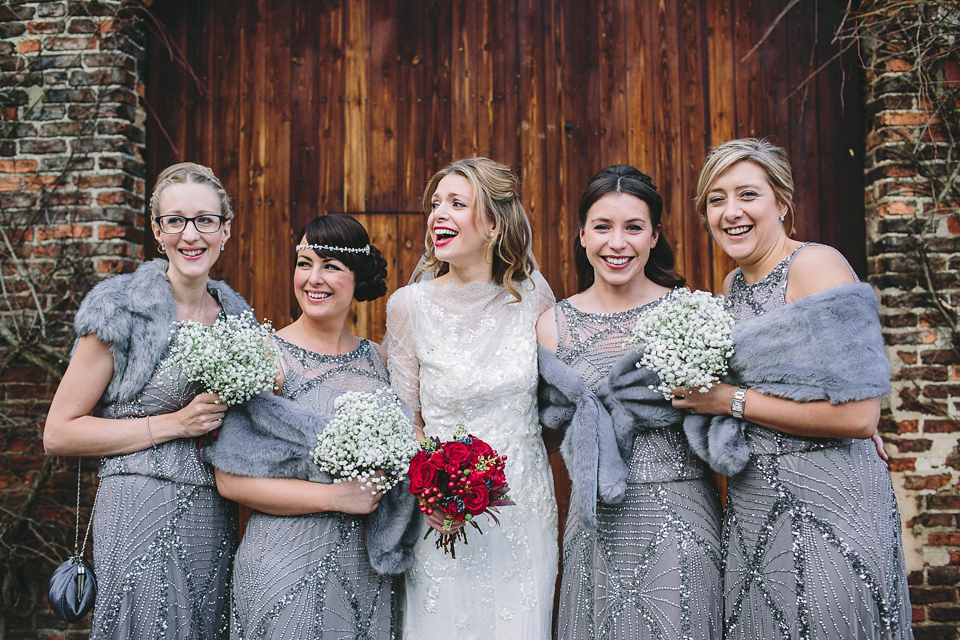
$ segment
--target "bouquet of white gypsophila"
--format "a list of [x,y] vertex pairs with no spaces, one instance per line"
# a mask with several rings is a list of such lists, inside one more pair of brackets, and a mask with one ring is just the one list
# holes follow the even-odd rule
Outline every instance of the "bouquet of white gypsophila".
[[418,449],[415,441],[412,422],[402,411],[399,399],[392,391],[380,389],[373,392],[347,392],[336,398],[334,417],[323,431],[319,433],[313,459],[322,470],[334,476],[334,482],[356,479],[376,490],[385,492],[400,482],[405,475],[411,459]]
[[703,391],[713,386],[727,371],[727,363],[733,352],[733,317],[725,310],[723,296],[714,296],[704,291],[691,292],[687,289],[677,289],[665,295],[661,303],[641,316],[633,330],[633,338],[627,342],[635,345],[644,353],[638,366],[646,366],[659,376],[661,384],[657,387],[669,401],[672,397],[671,390],[675,388],[697,388]]
[[187,379],[200,384],[210,393],[217,393],[225,404],[234,405],[243,403],[260,391],[273,389],[279,374],[279,353],[270,338],[274,330],[269,322],[258,324],[252,313],[248,311],[238,316],[231,314],[209,326],[193,321],[181,322],[172,330],[176,333],[175,345],[169,362],[176,362]]

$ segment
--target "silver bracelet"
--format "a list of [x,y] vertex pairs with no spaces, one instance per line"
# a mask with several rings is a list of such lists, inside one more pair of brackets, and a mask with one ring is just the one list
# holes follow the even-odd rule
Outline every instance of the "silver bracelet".
[[743,414],[745,407],[745,399],[748,388],[745,386],[741,386],[736,391],[731,402],[731,413],[734,418],[743,419]]
[[149,415],[146,415],[146,427],[151,444],[151,447],[156,447],[156,443],[153,436],[150,428]]

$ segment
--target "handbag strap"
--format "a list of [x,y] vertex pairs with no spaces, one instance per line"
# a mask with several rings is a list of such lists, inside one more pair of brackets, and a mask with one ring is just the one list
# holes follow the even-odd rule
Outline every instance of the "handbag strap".
[[[75,530],[75,549],[74,556],[82,559],[84,555],[87,541],[89,537],[93,518],[93,511],[95,507],[96,499],[96,495],[94,501],[94,506],[91,507],[88,523],[83,540],[83,547],[81,548],[79,544],[79,522],[80,508],[81,486],[81,474],[82,458],[78,458],[77,487],[76,517]],[[99,485],[97,489],[97,495],[99,492]]]

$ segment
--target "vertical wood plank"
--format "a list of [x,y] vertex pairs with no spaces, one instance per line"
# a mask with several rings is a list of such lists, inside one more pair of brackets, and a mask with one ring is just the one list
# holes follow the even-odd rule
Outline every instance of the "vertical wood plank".
[[344,212],[361,212],[365,210],[367,199],[367,109],[368,93],[367,67],[369,56],[369,43],[366,0],[347,0],[347,8],[345,17],[344,76],[346,83],[344,95],[344,143],[343,176]]
[[519,138],[521,153],[519,166],[514,166],[522,181],[522,200],[530,219],[534,253],[541,265],[550,258],[548,248],[554,235],[551,228],[549,213],[546,208],[546,177],[543,163],[546,157],[545,111],[545,89],[543,49],[543,14],[536,10],[539,3],[523,0],[517,5],[523,18],[517,35],[520,43],[522,64],[520,68],[519,101],[522,106],[519,136],[514,135],[514,140]]
[[656,93],[654,114],[658,160],[653,177],[664,200],[663,227],[675,244],[680,259],[679,263],[684,273],[691,273],[692,248],[689,239],[683,236],[682,218],[684,210],[681,167],[683,163],[681,125],[678,115],[681,109],[679,62],[677,54],[679,44],[677,0],[669,0],[658,4],[656,15]]
[[349,0],[323,2],[320,6],[321,17],[318,38],[319,59],[318,64],[318,81],[320,136],[318,141],[319,153],[318,197],[320,214],[345,210],[345,136],[345,87],[345,11],[342,3]]
[[[682,155],[681,162],[674,167],[674,171],[680,174],[679,188],[672,196],[677,202],[671,202],[671,212],[679,216],[675,225],[682,239],[684,273],[691,285],[699,289],[708,289],[712,286],[711,241],[700,225],[693,204],[700,165],[699,159],[705,156],[708,144],[708,128],[709,112],[704,97],[709,89],[706,83],[706,38],[703,13],[695,0],[680,0],[678,16],[678,41],[687,45],[678,47],[681,95],[679,116],[681,125]],[[678,236],[671,234],[670,241]]]
[[600,10],[597,35],[599,44],[598,75],[600,79],[598,142],[600,148],[599,165],[594,168],[594,172],[604,167],[627,162],[626,148],[627,136],[627,66],[625,41],[623,3],[617,0],[604,0],[599,3]]
[[367,109],[369,121],[368,130],[368,203],[366,211],[395,211],[398,207],[398,143],[397,136],[399,108],[398,100],[400,89],[397,83],[399,75],[396,13],[398,8],[398,0],[381,0],[371,3],[369,10],[369,23],[370,53],[368,71],[368,90]]
[[[710,136],[709,146],[714,147],[728,140],[733,139],[737,136],[735,89],[736,70],[733,11],[731,6],[735,0],[718,0],[707,4],[707,53]],[[736,265],[712,240],[710,246],[710,279],[705,286],[713,292],[721,292],[724,278]],[[702,156],[696,162],[697,176],[704,160]],[[692,214],[697,215],[694,206],[690,204]],[[696,187],[694,183],[692,197],[696,197]]]

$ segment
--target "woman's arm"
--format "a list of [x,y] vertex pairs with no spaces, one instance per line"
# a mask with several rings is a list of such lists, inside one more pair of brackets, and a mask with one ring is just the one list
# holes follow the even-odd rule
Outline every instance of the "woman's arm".
[[[833,405],[826,401],[798,402],[762,394],[750,388],[746,393],[743,416],[748,421],[793,435],[809,437],[856,438],[871,438],[875,434],[879,420],[881,403],[879,397]],[[693,389],[675,390],[674,406],[679,409],[692,410],[697,414],[732,415],[731,405],[737,388],[729,384],[720,383],[703,393]]]
[[546,311],[542,312],[537,321],[536,328],[537,344],[541,346],[555,354],[558,348],[559,336],[556,318],[556,311],[552,308],[548,308]]
[[291,478],[256,478],[237,475],[215,469],[218,492],[224,497],[265,513],[278,516],[302,515],[321,512],[340,512],[352,514],[368,514],[375,510],[383,494],[363,486],[356,479],[334,484],[326,484]]
[[118,420],[100,418],[90,415],[109,384],[114,372],[113,358],[106,344],[91,334],[80,338],[73,356],[51,403],[43,433],[44,448],[48,455],[93,456],[119,455],[141,450],[172,439],[202,435],[219,426],[226,408],[215,394],[201,394],[195,397],[188,406],[176,412],[142,419]]

